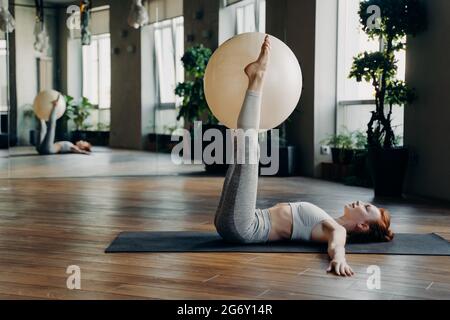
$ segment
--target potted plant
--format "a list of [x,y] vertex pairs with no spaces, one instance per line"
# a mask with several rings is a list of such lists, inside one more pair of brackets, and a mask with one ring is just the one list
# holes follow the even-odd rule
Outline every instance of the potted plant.
[[[175,90],[176,95],[183,98],[178,114],[177,120],[184,119],[189,129],[193,131],[193,125],[195,121],[202,121],[202,134],[209,129],[216,129],[220,131],[224,140],[223,160],[223,164],[215,164],[205,165],[206,170],[210,172],[223,172],[228,166],[226,163],[226,127],[218,124],[217,120],[211,112],[208,106],[204,92],[204,83],[203,83],[206,67],[212,54],[211,49],[207,48],[202,45],[198,45],[187,49],[181,60],[186,73],[186,81],[178,84]],[[202,143],[203,150],[208,145],[207,141]],[[191,145],[192,149],[194,145],[192,141]]]
[[354,154],[354,150],[352,149],[353,145],[353,138],[351,132],[350,134],[346,128],[342,133],[329,135],[328,137],[320,142],[322,145],[326,145],[331,148],[332,160],[334,164],[341,164],[345,165],[349,164],[352,160]]
[[[297,170],[296,163],[297,165],[297,148],[289,143],[286,132],[286,122],[285,122],[275,129],[279,132],[278,138],[279,166],[277,171],[276,176],[286,177],[295,175]],[[272,151],[273,131],[269,129],[263,139],[263,143],[267,143],[267,154],[270,158],[272,155]],[[273,164],[271,163],[267,164],[261,164],[260,169],[265,167],[269,167]]]
[[72,120],[75,126],[75,130],[71,134],[71,141],[75,142],[79,140],[87,140],[88,138],[87,130],[90,126],[86,122],[91,113],[94,108],[94,106],[86,97],[82,97],[81,101],[77,104],[70,96],[66,96],[66,102],[68,99],[70,103],[67,104],[65,116]]
[[372,187],[372,181],[369,172],[367,168],[367,137],[365,132],[361,130],[357,130],[351,133],[353,149],[353,155],[352,159],[350,163],[350,167],[348,176],[343,177],[343,182],[348,185],[357,186],[368,187]]
[[[359,82],[364,81],[371,83],[374,89],[376,109],[372,113],[367,129],[368,162],[376,196],[401,196],[408,158],[408,149],[404,147],[396,147],[395,142],[395,135],[391,123],[392,109],[393,105],[404,105],[412,102],[415,98],[415,93],[405,82],[397,79],[397,62],[395,58],[395,53],[406,48],[405,36],[414,36],[426,27],[426,17],[424,8],[420,0],[367,0],[360,3],[359,15],[361,20],[362,28],[371,39],[379,39],[382,44],[382,50],[375,52],[364,52],[355,57],[349,77],[354,78]],[[379,20],[379,26],[374,28],[370,23],[372,11],[367,9],[371,6],[377,6],[381,11],[381,16]]]

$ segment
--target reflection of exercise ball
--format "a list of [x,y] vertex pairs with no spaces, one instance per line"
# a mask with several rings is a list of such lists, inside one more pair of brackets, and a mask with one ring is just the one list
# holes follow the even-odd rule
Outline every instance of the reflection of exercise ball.
[[[237,125],[237,120],[245,95],[248,84],[248,79],[243,69],[258,57],[266,34],[256,33],[245,33],[232,38],[224,43],[215,51],[208,64],[204,79],[205,94],[209,107],[216,118],[227,127],[235,129]],[[263,91],[260,129],[265,130],[277,127],[289,117],[297,105],[302,91],[302,72],[297,58],[287,45],[277,38],[270,36],[272,50],[270,62],[267,72],[265,84]]]
[[58,99],[57,103],[56,112],[57,119],[61,118],[65,112],[66,108],[66,104],[64,96],[60,93],[54,90],[46,90],[39,93],[36,97],[33,104],[33,108],[36,115],[39,119],[43,120],[48,121],[52,108],[54,101]]

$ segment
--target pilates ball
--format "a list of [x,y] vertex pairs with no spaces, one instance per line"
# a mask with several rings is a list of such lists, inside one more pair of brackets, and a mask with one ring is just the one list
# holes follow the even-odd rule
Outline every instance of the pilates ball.
[[[210,110],[219,121],[229,128],[236,129],[238,116],[243,103],[248,85],[248,78],[243,69],[250,63],[255,61],[258,57],[266,34],[255,32],[238,35],[226,41],[213,54],[207,66],[204,79],[205,96]],[[300,65],[295,55],[289,47],[277,38],[269,35],[271,44],[271,56],[262,95],[260,130],[265,131],[276,127],[283,123],[293,112],[299,101],[302,89],[302,73]]]
[[57,104],[56,111],[57,119],[61,118],[64,114],[66,109],[66,104],[65,100],[64,95],[54,90],[46,90],[39,93],[36,97],[33,104],[33,108],[36,115],[39,119],[43,120],[48,121],[51,113],[53,102],[58,99]]

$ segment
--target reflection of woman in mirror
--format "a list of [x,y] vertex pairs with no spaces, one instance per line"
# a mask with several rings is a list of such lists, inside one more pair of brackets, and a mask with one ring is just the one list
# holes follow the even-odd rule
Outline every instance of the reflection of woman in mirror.
[[45,120],[41,120],[41,124],[40,141],[36,148],[39,154],[43,155],[56,154],[70,153],[85,154],[90,154],[92,148],[91,144],[87,142],[82,140],[78,141],[74,144],[68,141],[64,141],[54,142],[55,138],[56,122],[56,107],[60,98],[60,95],[58,95],[57,99],[52,102],[52,110],[50,115],[48,129]]

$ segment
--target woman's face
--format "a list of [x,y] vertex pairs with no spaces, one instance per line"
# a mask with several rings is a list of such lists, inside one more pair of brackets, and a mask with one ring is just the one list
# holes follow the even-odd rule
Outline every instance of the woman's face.
[[355,223],[355,224],[359,224],[379,221],[381,218],[381,213],[379,208],[369,203],[360,202],[359,200],[355,202],[351,203],[344,206],[344,216],[349,220]]

